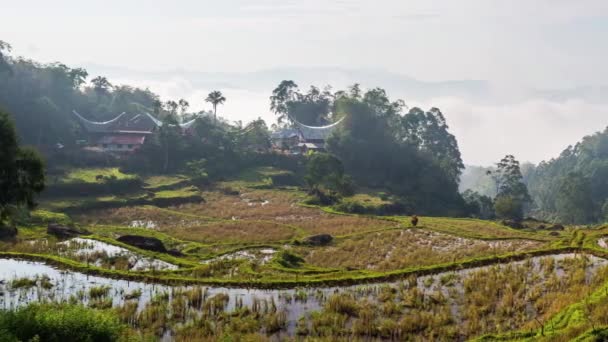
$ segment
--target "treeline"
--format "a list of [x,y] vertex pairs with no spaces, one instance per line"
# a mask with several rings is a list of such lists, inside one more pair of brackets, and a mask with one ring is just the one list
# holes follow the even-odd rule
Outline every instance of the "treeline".
[[0,40],[0,107],[6,111],[13,114],[15,123],[21,142],[28,145],[47,146],[58,144],[69,146],[74,144],[80,137],[80,128],[71,114],[73,110],[86,114],[87,118],[96,121],[105,121],[123,112],[132,113],[151,112],[160,118],[170,115],[181,115],[186,118],[193,113],[188,112],[189,104],[184,100],[160,102],[159,96],[147,89],[142,89],[125,85],[112,85],[107,78],[99,76],[87,81],[89,74],[85,69],[69,67],[61,63],[42,64],[25,58],[10,56],[10,45]]
[[534,204],[531,210],[531,215],[539,218],[577,224],[598,223],[608,221],[608,129],[601,132],[584,137],[582,141],[565,149],[559,156],[546,162],[542,162],[530,173],[528,181],[528,188]]

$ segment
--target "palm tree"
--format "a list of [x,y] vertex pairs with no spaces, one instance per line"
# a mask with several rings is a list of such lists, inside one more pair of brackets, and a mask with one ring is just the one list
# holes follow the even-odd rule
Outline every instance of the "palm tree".
[[223,104],[226,100],[226,99],[220,91],[212,91],[204,101],[212,103],[214,110],[214,118],[217,123],[217,105],[219,104]]
[[95,91],[98,95],[101,94],[105,94],[113,87],[111,83],[108,81],[106,77],[99,76],[91,80],[91,82]]

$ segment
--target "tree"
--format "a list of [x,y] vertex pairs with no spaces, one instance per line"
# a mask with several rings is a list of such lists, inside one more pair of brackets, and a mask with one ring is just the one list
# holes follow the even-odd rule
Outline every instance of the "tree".
[[189,106],[189,102],[184,99],[180,99],[178,102],[178,104],[180,108],[180,115],[183,117],[188,109],[190,105]]
[[523,210],[524,210],[522,201],[521,201],[514,197],[510,196],[500,196],[494,199],[494,210],[496,214],[499,218],[506,219],[511,219],[517,221],[521,221],[523,218]]
[[166,109],[169,114],[175,118],[175,117],[177,114],[177,108],[179,107],[178,103],[172,100],[168,100],[165,104]]
[[483,219],[491,219],[495,217],[494,204],[492,200],[489,196],[482,195],[475,191],[468,189],[461,195],[467,204],[469,213],[473,216]]
[[354,86],[350,92],[341,92],[335,98],[333,106],[333,116],[344,117],[342,122],[326,141],[326,148],[343,162],[346,172],[354,177],[356,183],[366,187],[389,191],[397,197],[404,212],[415,212],[422,215],[466,215],[466,204],[459,193],[457,181],[442,168],[432,155],[407,142],[403,135],[402,119],[405,106],[403,101],[391,101],[384,90],[377,88],[362,92],[360,88]]
[[99,76],[91,80],[92,85],[93,83],[93,88],[96,93],[98,96],[107,95],[112,87],[113,87],[111,83],[108,81],[106,77]]
[[179,149],[183,139],[180,139],[180,133],[178,123],[174,116],[168,116],[163,120],[163,124],[159,131],[158,138],[162,149],[164,153],[163,172],[168,173],[171,162],[171,158]]
[[1,40],[0,41],[0,73],[6,71],[11,72],[11,68],[7,58],[6,55],[10,52],[12,48],[11,45]]
[[270,104],[270,109],[278,115],[277,120],[279,124],[280,124],[289,119],[288,114],[288,103],[294,100],[298,89],[298,85],[294,81],[290,80],[284,80],[274,89],[270,98],[271,106]]
[[437,108],[433,108],[426,112],[414,106],[403,118],[402,121],[403,130],[402,135],[402,139],[430,155],[436,160],[439,165],[453,180],[457,181],[462,173],[464,166],[455,136],[449,133],[449,128],[441,111]]
[[7,113],[0,111],[0,230],[3,230],[0,235],[5,235],[6,230],[5,223],[11,216],[15,209],[26,206],[29,209],[33,208],[35,204],[34,197],[44,189],[44,165],[42,159],[34,149],[19,147],[16,133],[13,122]]
[[536,217],[548,220],[557,220],[567,223],[584,224],[606,222],[606,213],[604,204],[608,202],[608,129],[585,137],[578,143],[563,150],[559,156],[550,160],[541,162],[528,176],[527,183],[534,205],[532,214]]
[[517,220],[523,219],[523,215],[524,205],[531,201],[526,185],[523,182],[523,177],[520,169],[520,165],[513,155],[507,155],[497,163],[495,171],[487,171],[491,173],[496,185],[495,211],[499,217]]
[[217,123],[217,107],[219,104],[223,104],[226,100],[226,99],[220,91],[213,91],[211,92],[210,92],[205,100],[206,102],[210,102],[213,106],[214,112],[214,118]]
[[592,197],[592,185],[590,179],[577,172],[572,172],[561,179],[555,201],[558,217],[563,222],[580,224],[588,222],[594,222],[596,219],[595,215],[599,214],[601,209],[596,207]]
[[152,108],[153,108],[153,112],[158,116],[159,116],[162,110],[163,105],[161,101],[157,99],[155,100],[154,100]]
[[285,104],[287,108],[287,113],[290,118],[306,125],[321,126],[329,123],[330,121],[329,115],[330,115],[333,104],[333,96],[330,92],[331,88],[327,87],[322,91],[318,88],[312,85],[308,92],[304,94],[297,92],[294,93],[294,99],[287,101]]
[[271,145],[270,133],[266,124],[264,120],[260,118],[249,123],[242,131],[236,134],[236,141],[239,146],[241,150],[248,151],[248,150],[263,151],[270,149]]
[[70,69],[66,67],[69,71],[67,73],[72,81],[73,89],[77,89],[82,85],[86,83],[86,79],[88,76],[88,72],[84,69],[80,68]]
[[333,155],[326,153],[313,153],[309,158],[307,165],[307,171],[305,176],[305,180],[308,184],[310,193],[317,196],[323,203],[325,198],[335,198],[336,195],[352,195],[353,191],[353,185],[350,177],[344,175],[344,167],[341,161]]

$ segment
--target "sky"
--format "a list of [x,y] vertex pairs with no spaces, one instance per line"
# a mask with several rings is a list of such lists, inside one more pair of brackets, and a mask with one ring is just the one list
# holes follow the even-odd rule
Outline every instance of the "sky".
[[358,81],[365,88],[384,87],[393,99],[401,98],[410,106],[439,107],[445,115],[453,132],[457,137],[466,164],[489,165],[508,153],[523,161],[539,162],[558,155],[564,148],[585,136],[608,126],[607,67],[608,53],[608,0],[320,0],[225,0],[221,1],[189,0],[160,1],[156,0],[96,0],[14,1],[0,0],[0,39],[13,45],[13,54],[44,62],[59,61],[73,67],[86,67],[92,76],[103,75],[115,84],[128,84],[150,88],[165,100],[186,98],[194,109],[210,109],[203,99],[210,90],[219,89],[229,98],[219,113],[230,120],[275,119],[269,109],[268,98],[274,86],[284,79],[294,79],[303,89],[312,84],[322,86],[331,83],[338,90]]

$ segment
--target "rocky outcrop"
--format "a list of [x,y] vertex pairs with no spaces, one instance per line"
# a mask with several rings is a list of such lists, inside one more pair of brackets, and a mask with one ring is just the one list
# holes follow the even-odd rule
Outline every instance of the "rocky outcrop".
[[75,237],[81,235],[85,235],[90,234],[86,231],[82,230],[72,227],[66,226],[54,223],[49,223],[47,227],[47,232],[49,235],[53,235],[60,238],[70,238]]
[[121,242],[132,246],[138,248],[155,252],[168,253],[163,243],[158,239],[153,237],[149,237],[134,235],[124,235],[116,239]]
[[329,234],[318,234],[320,235],[316,235],[308,237],[303,241],[304,243],[305,244],[313,246],[324,246],[329,244],[333,241],[333,237]]

